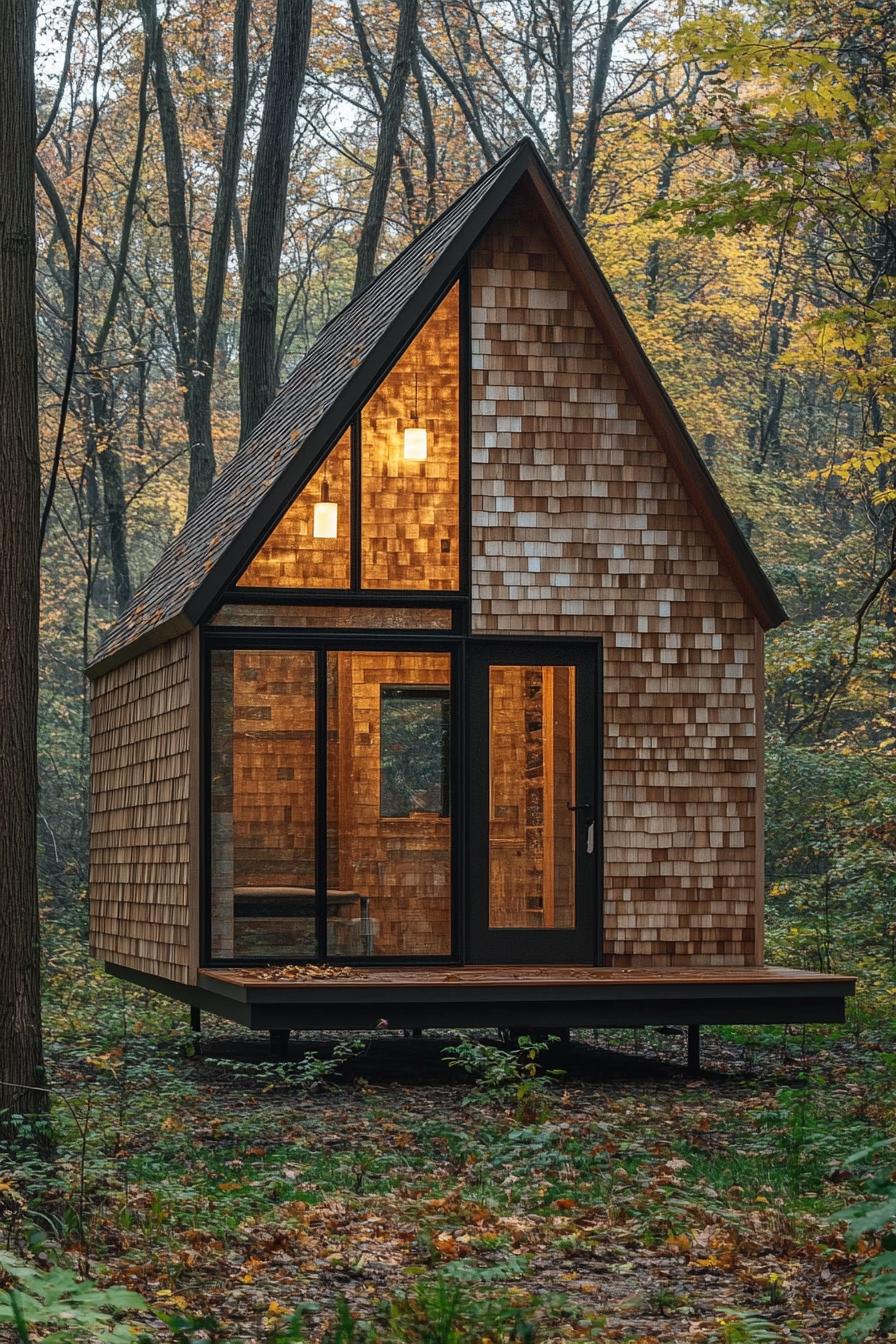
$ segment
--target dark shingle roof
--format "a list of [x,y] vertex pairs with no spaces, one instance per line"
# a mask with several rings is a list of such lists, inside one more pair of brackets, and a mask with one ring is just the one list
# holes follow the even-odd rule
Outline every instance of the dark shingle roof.
[[284,385],[255,430],[214,483],[211,491],[163,554],[127,608],[105,634],[89,670],[92,676],[199,623],[243,569],[269,526],[289,504],[453,278],[464,257],[521,178],[527,174],[566,249],[618,356],[637,382],[644,407],[752,608],[766,627],[778,624],[786,617],[762,568],[737,526],[699,454],[530,141],[524,140],[511,150],[422,233],[353,301],[333,319]]

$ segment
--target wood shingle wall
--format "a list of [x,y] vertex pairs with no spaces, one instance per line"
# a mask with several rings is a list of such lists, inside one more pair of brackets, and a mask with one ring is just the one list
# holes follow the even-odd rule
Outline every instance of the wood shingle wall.
[[761,816],[756,696],[762,692],[759,627],[720,564],[714,547],[632,396],[545,229],[517,209],[505,207],[475,250],[472,259],[472,505],[473,629],[479,633],[600,634],[604,639],[605,954],[608,964],[749,964],[757,960],[757,815]]
[[97,679],[92,688],[91,876],[91,949],[97,958],[182,983],[189,983],[195,966],[196,919],[191,920],[190,814],[191,652],[197,634],[184,635],[137,657]]

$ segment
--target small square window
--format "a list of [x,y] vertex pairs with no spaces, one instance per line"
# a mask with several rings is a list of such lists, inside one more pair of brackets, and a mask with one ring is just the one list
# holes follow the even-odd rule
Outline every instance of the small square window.
[[382,685],[380,699],[380,816],[385,817],[411,817],[416,815],[449,816],[449,721],[450,709],[449,688],[441,686],[404,686]]

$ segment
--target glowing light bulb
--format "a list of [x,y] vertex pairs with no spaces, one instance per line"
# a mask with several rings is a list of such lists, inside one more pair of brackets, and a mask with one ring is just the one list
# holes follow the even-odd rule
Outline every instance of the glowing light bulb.
[[404,430],[404,437],[403,456],[406,461],[426,461],[428,447],[427,442],[427,430],[422,427],[409,427]]
[[324,481],[322,488],[320,501],[316,502],[313,507],[313,537],[321,539],[334,539],[338,537],[338,503],[329,501],[329,492],[328,483]]

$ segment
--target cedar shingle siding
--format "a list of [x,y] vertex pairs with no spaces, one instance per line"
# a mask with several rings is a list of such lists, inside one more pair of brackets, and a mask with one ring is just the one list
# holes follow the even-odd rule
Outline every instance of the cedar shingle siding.
[[678,482],[545,230],[510,208],[489,231],[472,258],[472,323],[473,629],[477,634],[601,634],[604,643],[605,957],[607,964],[749,964],[755,960],[757,774],[756,694],[761,693],[761,629],[719,564],[718,553]]
[[92,756],[90,874],[91,912],[91,950],[98,958],[182,983],[194,979],[195,953],[191,949],[190,904],[190,762],[191,636],[186,634],[145,653],[98,678],[92,686],[91,717]]

